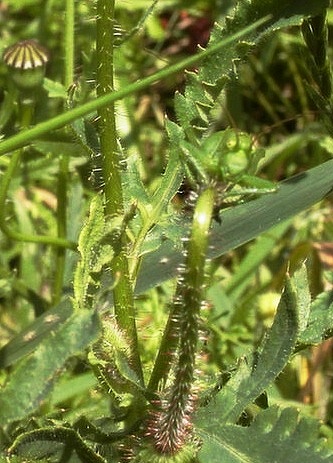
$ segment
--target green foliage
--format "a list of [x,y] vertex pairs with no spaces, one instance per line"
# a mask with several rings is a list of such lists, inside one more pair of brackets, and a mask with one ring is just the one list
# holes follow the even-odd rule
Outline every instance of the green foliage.
[[129,341],[124,336],[117,326],[114,320],[110,320],[104,319],[103,324],[102,335],[100,340],[94,344],[92,350],[89,355],[89,361],[92,366],[96,368],[98,377],[108,393],[112,392],[116,395],[120,396],[124,394],[133,392],[133,388],[141,390],[139,379],[129,365],[130,355]]
[[[219,406],[223,407],[219,412],[219,419],[221,423],[232,423],[237,421],[245,408],[265,391],[269,384],[278,376],[285,366],[294,350],[299,329],[299,318],[301,314],[297,313],[303,303],[301,289],[295,287],[295,277],[292,281],[288,282],[281,298],[273,324],[256,353],[249,358],[244,358],[239,365],[236,372],[231,377],[219,393],[217,399]],[[205,400],[212,400],[209,405],[198,412],[197,422],[201,423],[208,419],[207,413],[211,413],[210,408],[215,412],[217,405],[214,395],[221,389],[221,384],[217,384],[213,391],[213,399],[208,396]]]
[[[295,407],[301,395],[308,403],[316,394],[317,357],[311,356],[315,371],[304,380],[297,365],[333,334],[332,292],[319,265],[324,251],[315,254],[314,249],[333,239],[329,203],[308,211],[332,191],[331,100],[331,85],[326,15],[328,1],[247,0],[221,5],[219,1],[182,2],[180,14],[170,15],[168,8],[178,9],[178,2],[136,2],[132,6],[122,1],[96,0],[96,6],[66,2],[65,44],[50,39],[49,29],[59,29],[59,17],[46,26],[44,18],[54,18],[55,6],[50,1],[41,14],[38,2],[6,2],[18,16],[6,25],[7,36],[22,41],[19,17],[27,11],[41,19],[31,25],[30,33],[52,48],[50,77],[27,95],[9,79],[2,94],[0,160],[0,291],[0,334],[5,339],[0,349],[0,459],[7,462],[110,463],[126,461],[163,463],[226,462],[329,462],[333,456],[332,385],[325,383],[325,405]],[[291,109],[286,89],[302,104],[304,127],[286,125],[279,135],[266,138],[267,150],[255,132],[255,114],[263,118],[264,131],[270,116]],[[247,107],[246,85],[251,82],[252,65],[257,70],[267,93]],[[274,79],[281,74],[274,49],[294,50],[284,61],[290,67],[286,87],[280,89]],[[307,115],[309,107],[322,109],[325,128]],[[210,39],[200,39],[201,21],[208,19]],[[208,46],[191,56],[191,40],[200,41]],[[308,56],[309,69],[295,62],[300,50]],[[79,60],[83,75],[75,79],[73,63]],[[185,68],[185,81],[174,85],[172,76],[181,80]],[[272,295],[280,302],[261,304]],[[0,69],[1,84],[5,86],[5,69]],[[96,7],[97,21],[87,21]],[[154,340],[147,339],[147,325],[154,334]],[[186,55],[172,64],[174,53]],[[147,104],[158,119],[147,115]],[[328,355],[322,363],[332,369]],[[165,67],[158,55],[171,61]],[[83,54],[74,53],[74,44]],[[165,127],[160,122],[166,112]],[[181,39],[188,32],[188,42]]]
[[[23,418],[35,411],[43,402],[52,389],[56,377],[64,366],[67,359],[81,351],[95,339],[98,333],[99,321],[95,313],[86,310],[79,313],[75,313],[63,324],[59,328],[57,332],[50,334],[31,356],[26,358],[20,363],[11,376],[9,381],[1,391],[0,397],[1,411],[1,426]],[[33,338],[35,332],[31,331],[29,335]],[[27,375],[29,379],[29,384],[26,383]]]
[[[90,206],[90,210],[87,222],[83,228],[78,241],[78,249],[81,255],[81,258],[76,268],[73,285],[74,287],[74,299],[77,310],[92,309],[96,307],[96,299],[92,300],[96,292],[98,285],[98,276],[105,265],[110,265],[114,254],[112,240],[116,241],[112,236],[112,231],[106,228],[102,200],[100,196],[96,195],[91,202]],[[109,240],[107,240],[108,232],[110,233]]]
[[222,460],[228,463],[253,462],[271,462],[274,457],[274,461],[317,462],[329,462],[333,454],[323,448],[323,442],[318,441],[318,423],[308,417],[300,418],[295,408],[287,408],[280,410],[276,406],[268,409],[260,412],[250,427],[242,427],[234,425],[221,426],[218,420],[218,416],[211,417],[210,425],[201,435],[205,442],[199,453],[199,461],[204,462],[208,461],[214,463]]
[[[301,174],[280,183],[273,194],[264,195],[245,204],[240,204],[232,208],[224,210],[220,213],[220,223],[213,223],[211,237],[211,246],[208,252],[210,258],[220,256],[237,247],[249,241],[281,221],[294,216],[294,214],[302,211],[321,199],[331,191],[331,179],[330,170],[333,165],[332,160],[317,167],[309,170],[305,174]],[[148,256],[143,262],[136,290],[139,293],[175,275],[177,265],[181,262],[181,255],[168,242],[162,244],[157,252]],[[316,184],[316,190],[312,186]]]
[[319,343],[331,336],[333,325],[333,320],[332,295],[330,291],[327,291],[317,296],[317,298],[312,302],[308,318],[306,327],[300,335],[299,340],[300,344],[307,344],[311,345]]

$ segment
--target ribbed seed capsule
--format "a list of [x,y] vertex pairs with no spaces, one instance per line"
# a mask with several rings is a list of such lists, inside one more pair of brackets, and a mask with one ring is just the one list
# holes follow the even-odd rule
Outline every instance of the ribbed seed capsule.
[[41,85],[45,71],[45,66],[48,61],[48,53],[44,47],[34,40],[23,40],[25,41],[20,41],[6,49],[3,55],[3,59],[6,65],[12,70],[11,77],[17,87],[23,90],[31,89]]
[[9,66],[23,70],[29,69],[36,68],[40,66],[44,66],[48,60],[48,54],[44,48],[39,45],[36,41],[32,40],[26,40],[17,43],[11,46],[5,50],[3,57],[5,63]]

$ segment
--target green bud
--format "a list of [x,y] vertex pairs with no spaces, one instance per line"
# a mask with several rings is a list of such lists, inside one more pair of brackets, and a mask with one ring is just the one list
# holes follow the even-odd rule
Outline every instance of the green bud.
[[242,174],[246,172],[249,164],[248,153],[243,150],[242,150],[235,152],[237,151],[227,153],[224,158],[224,163],[223,167],[226,176],[231,177],[235,177]]
[[45,72],[45,66],[48,60],[48,54],[45,48],[34,40],[24,40],[13,45],[6,49],[3,55],[3,59],[6,64],[12,71],[11,76],[12,80],[20,90],[31,90],[41,85]]

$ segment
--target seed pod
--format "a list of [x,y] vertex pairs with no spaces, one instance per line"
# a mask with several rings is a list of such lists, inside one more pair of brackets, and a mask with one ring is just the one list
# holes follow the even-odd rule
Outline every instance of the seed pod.
[[44,47],[34,40],[23,40],[25,41],[20,41],[6,49],[3,55],[3,59],[6,64],[11,70],[11,76],[12,80],[20,90],[31,90],[41,85],[44,77],[46,64],[48,61],[48,53]]

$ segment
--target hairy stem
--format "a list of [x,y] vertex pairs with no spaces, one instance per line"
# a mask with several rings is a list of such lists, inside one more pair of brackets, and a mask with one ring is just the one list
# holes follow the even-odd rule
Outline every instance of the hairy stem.
[[[110,102],[107,106],[100,107],[98,111],[99,122],[100,144],[104,182],[105,204],[105,215],[110,218],[125,215],[125,209],[123,196],[122,173],[122,160],[119,153],[117,138],[114,102]],[[124,332],[130,343],[131,353],[131,365],[143,382],[143,376],[138,347],[137,333],[135,321],[133,289],[129,274],[129,266],[127,254],[127,238],[125,232],[121,230],[119,251],[112,261],[113,273],[116,283],[114,289],[114,308],[118,326]],[[97,53],[97,97],[103,97],[113,90],[113,56],[114,34],[114,0],[98,0],[97,5],[97,39],[96,43]]]
[[[187,254],[184,269],[180,278],[181,282],[178,286],[178,292],[175,298],[176,313],[178,318],[179,353],[175,371],[175,377],[169,394],[166,400],[166,404],[157,420],[154,438],[156,448],[162,453],[172,454],[179,450],[185,442],[190,428],[193,399],[193,386],[198,337],[198,320],[203,298],[205,274],[205,265],[208,242],[208,235],[213,212],[214,200],[214,190],[210,186],[200,194],[195,208],[191,234],[186,249]],[[175,318],[173,323],[178,323]]]

